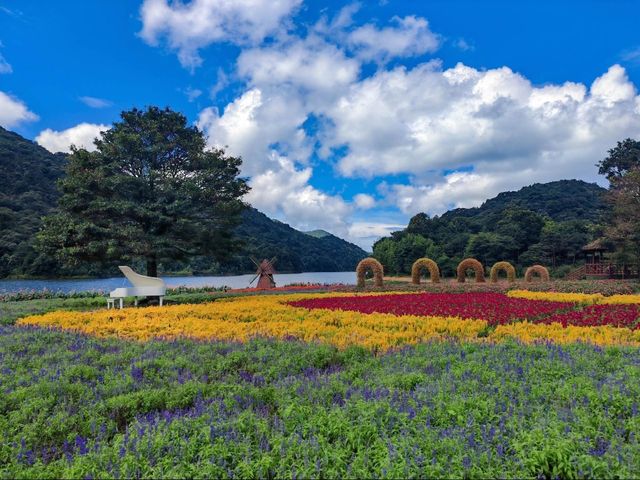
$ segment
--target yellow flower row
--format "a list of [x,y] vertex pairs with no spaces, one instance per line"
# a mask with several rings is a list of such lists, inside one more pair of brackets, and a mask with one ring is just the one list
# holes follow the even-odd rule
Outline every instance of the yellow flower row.
[[211,339],[241,341],[257,336],[281,338],[293,337],[306,341],[318,341],[332,344],[341,348],[356,344],[375,350],[385,350],[397,346],[416,343],[432,339],[472,340],[488,325],[485,320],[462,320],[458,318],[403,316],[388,314],[365,315],[355,312],[324,310],[310,310],[288,306],[285,302],[316,295],[299,294],[294,295],[262,296],[234,298],[207,304],[138,308],[119,310],[104,310],[93,312],[76,312],[60,311],[22,319],[17,323],[25,325],[51,326],[78,331],[101,337],[115,337],[143,341],[156,337],[166,338],[187,337],[199,339]]
[[640,295],[624,294],[620,294],[609,296],[605,296],[599,293],[594,294],[574,293],[550,292],[544,292],[521,290],[512,290],[506,293],[509,297],[533,300],[541,300],[576,303],[585,305],[596,304],[607,304],[611,305],[620,304],[640,304]]
[[504,325],[499,325],[491,334],[492,340],[499,341],[508,338],[516,339],[524,343],[532,343],[546,341],[563,344],[578,342],[584,342],[603,346],[612,345],[621,345],[640,346],[640,330],[631,330],[627,328],[621,328],[610,326],[599,326],[593,327],[571,326],[563,327],[560,323],[546,324],[540,324],[524,322],[520,322]]
[[[494,331],[488,332],[486,320],[465,320],[455,317],[398,316],[391,314],[363,314],[358,312],[334,310],[310,310],[288,306],[286,302],[306,298],[323,296],[322,293],[230,298],[206,304],[105,310],[93,312],[78,312],[60,311],[21,319],[18,324],[48,326],[78,331],[101,337],[113,337],[141,341],[157,338],[171,338],[184,337],[233,341],[244,341],[256,336],[283,338],[293,337],[305,341],[317,341],[334,345],[341,348],[356,344],[374,350],[384,351],[394,347],[432,340],[454,339],[460,341],[500,341],[511,338],[525,342],[548,341],[563,343],[582,341],[600,345],[624,344],[640,346],[640,331],[611,327],[583,327],[521,323],[498,326]],[[332,296],[352,296],[353,294],[332,294]]]
[[595,294],[572,293],[552,292],[543,292],[523,290],[512,290],[507,292],[507,296],[514,298],[519,298],[531,300],[541,300],[563,302],[575,303],[587,305],[601,303],[606,297],[599,293]]
[[606,297],[605,297],[598,303],[605,304],[640,304],[640,295],[626,295],[618,294]]

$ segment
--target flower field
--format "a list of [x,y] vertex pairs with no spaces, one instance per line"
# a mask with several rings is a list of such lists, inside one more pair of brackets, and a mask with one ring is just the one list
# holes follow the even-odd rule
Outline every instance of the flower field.
[[[433,340],[480,341],[502,341],[510,337],[523,342],[540,341],[555,341],[562,343],[581,341],[602,345],[640,345],[640,303],[631,303],[627,296],[606,297],[594,295],[514,291],[507,295],[489,292],[452,293],[324,294],[265,295],[222,299],[211,303],[90,312],[59,311],[20,319],[19,324],[63,328],[102,337],[113,337],[142,341],[157,338],[171,339],[185,337],[204,340],[245,341],[255,337],[293,338],[309,342],[321,342],[344,348],[353,345],[363,346],[375,352],[381,352],[407,345]],[[562,329],[554,328],[553,323],[561,324]]]
[[602,349],[584,344],[560,346],[549,343],[536,345],[430,342],[375,357],[362,347],[341,348],[297,341],[251,340],[246,343],[190,340],[131,342],[32,327],[0,326],[0,438],[0,478],[240,477],[279,478],[465,477],[536,478],[634,477],[640,469],[640,412],[640,350],[633,348]]
[[56,311],[22,318],[14,325],[0,327],[0,478],[81,477],[368,478],[465,477],[538,478],[633,477],[640,469],[640,326],[640,297],[636,295],[603,295],[572,292],[472,291],[461,293],[302,293],[222,298],[213,302],[118,310]]

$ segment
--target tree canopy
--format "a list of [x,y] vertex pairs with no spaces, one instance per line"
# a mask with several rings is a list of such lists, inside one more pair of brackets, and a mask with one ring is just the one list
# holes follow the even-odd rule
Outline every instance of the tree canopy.
[[240,198],[249,190],[245,180],[239,177],[240,158],[228,156],[220,149],[207,149],[204,134],[195,127],[188,126],[186,116],[166,108],[149,107],[145,110],[134,109],[121,113],[121,120],[95,140],[96,151],[73,148],[66,169],[66,176],[59,181],[60,196],[57,211],[45,219],[44,228],[39,236],[39,244],[42,250],[67,262],[101,262],[139,258],[146,260],[148,274],[156,277],[158,262],[186,259],[198,255],[207,255],[219,259],[227,258],[237,245],[232,235],[233,229],[239,222],[244,205]]
[[608,151],[608,156],[597,164],[599,168],[599,174],[605,175],[609,181],[622,177],[631,170],[636,168],[640,168],[640,142],[630,138],[617,142],[617,146]]

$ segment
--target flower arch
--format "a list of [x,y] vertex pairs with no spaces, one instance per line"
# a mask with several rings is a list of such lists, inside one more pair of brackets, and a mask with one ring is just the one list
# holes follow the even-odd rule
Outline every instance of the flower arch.
[[537,274],[540,278],[541,281],[545,282],[549,281],[550,277],[548,269],[546,267],[539,265],[533,265],[526,270],[525,275],[525,282],[533,282],[533,276]]
[[357,287],[365,287],[365,278],[366,270],[369,269],[372,271],[374,278],[374,285],[378,287],[383,286],[383,280],[384,270],[382,265],[379,261],[371,257],[369,257],[364,259],[359,262],[356,269],[357,279]]
[[490,274],[490,281],[495,284],[498,280],[498,275],[500,271],[504,271],[507,275],[507,282],[515,282],[516,273],[515,269],[511,263],[505,261],[501,261],[494,264],[491,269]]
[[420,274],[422,269],[428,269],[432,283],[438,283],[440,280],[440,273],[439,268],[436,262],[428,258],[420,258],[413,263],[411,272],[413,284],[420,284]]
[[475,274],[475,282],[485,282],[484,268],[482,264],[477,260],[473,258],[468,258],[459,263],[457,270],[457,281],[461,283],[465,283],[466,270],[470,268],[474,270]]

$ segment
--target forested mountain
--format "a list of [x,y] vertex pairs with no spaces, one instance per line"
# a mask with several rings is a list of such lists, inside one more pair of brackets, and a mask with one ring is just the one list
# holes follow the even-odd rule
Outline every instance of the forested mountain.
[[432,218],[422,212],[411,219],[407,228],[378,241],[374,246],[374,256],[382,262],[388,273],[408,273],[414,260],[424,255],[438,262],[445,275],[451,276],[459,262],[466,257],[475,257],[487,266],[501,260],[508,260],[521,268],[538,262],[553,267],[566,266],[558,271],[562,272],[581,260],[581,247],[602,233],[601,224],[607,214],[609,206],[603,200],[604,189],[598,185],[576,180],[564,180],[543,184],[535,184],[514,192],[504,192],[475,208],[458,208]]
[[[106,268],[88,264],[71,269],[57,264],[50,258],[37,252],[33,247],[35,236],[41,225],[41,218],[55,208],[58,195],[55,181],[64,174],[66,154],[52,154],[36,144],[0,127],[0,278],[12,275],[45,276],[76,275],[119,275],[116,265]],[[208,258],[194,258],[190,262],[161,265],[163,272],[208,273],[249,273],[255,270],[250,255],[260,258],[277,257],[276,270],[284,272],[353,270],[359,260],[367,255],[362,249],[326,232],[322,235],[310,235],[296,230],[285,224],[271,219],[253,208],[248,208],[243,214],[241,225],[236,230],[237,237],[244,243],[242,249],[227,262],[221,265]]]
[[47,272],[52,266],[50,260],[36,253],[32,247],[32,238],[40,227],[41,219],[55,205],[57,197],[56,181],[64,172],[65,154],[52,154],[45,149],[15,133],[6,130],[0,127],[0,278],[12,272]]

